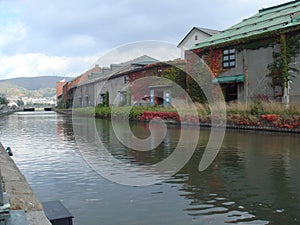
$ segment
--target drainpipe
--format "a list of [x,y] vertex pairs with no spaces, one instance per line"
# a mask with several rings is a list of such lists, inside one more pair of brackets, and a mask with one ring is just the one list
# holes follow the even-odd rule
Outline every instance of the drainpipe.
[[289,107],[289,76],[288,72],[289,66],[288,68],[287,53],[287,49],[286,36],[285,34],[281,34],[280,37],[281,55],[281,59],[282,69],[281,73],[282,73],[284,90],[283,95],[282,102],[285,106],[287,110]]
[[248,78],[248,69],[247,54],[247,50],[245,49],[243,49],[243,64],[244,80],[244,99],[246,106],[248,102],[249,85]]

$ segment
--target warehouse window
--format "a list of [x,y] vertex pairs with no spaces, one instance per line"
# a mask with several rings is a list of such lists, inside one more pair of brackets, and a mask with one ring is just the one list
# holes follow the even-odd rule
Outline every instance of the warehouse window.
[[235,49],[225,49],[227,50],[223,50],[223,68],[234,68],[236,64],[236,53]]

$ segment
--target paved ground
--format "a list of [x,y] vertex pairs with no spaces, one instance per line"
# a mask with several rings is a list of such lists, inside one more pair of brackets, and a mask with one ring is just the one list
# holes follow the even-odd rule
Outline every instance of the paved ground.
[[52,225],[47,219],[45,215],[41,204],[33,192],[26,179],[17,167],[11,157],[9,157],[1,143],[0,144],[0,168],[1,174],[3,178],[4,187],[4,191],[8,193],[8,195],[12,210],[18,210],[20,209],[25,211],[27,219],[31,225]]

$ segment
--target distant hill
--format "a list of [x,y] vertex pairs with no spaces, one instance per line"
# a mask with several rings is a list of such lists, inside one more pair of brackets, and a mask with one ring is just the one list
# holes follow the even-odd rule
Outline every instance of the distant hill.
[[45,88],[55,88],[56,86],[56,82],[60,81],[64,79],[68,81],[74,78],[72,77],[67,77],[47,76],[41,76],[39,77],[25,77],[8,79],[4,80],[0,80],[0,84],[6,84],[10,85],[17,86],[30,90],[37,90]]
[[8,96],[16,96],[39,97],[51,97],[55,95],[56,91],[56,82],[60,81],[64,79],[68,81],[74,78],[72,77],[68,77],[46,76],[42,76],[40,77],[29,77],[15,78],[3,80],[0,80],[0,93],[4,93]]

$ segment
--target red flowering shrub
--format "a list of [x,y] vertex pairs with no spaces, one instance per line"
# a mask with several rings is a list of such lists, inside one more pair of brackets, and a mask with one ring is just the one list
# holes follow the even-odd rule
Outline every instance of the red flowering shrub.
[[272,114],[264,114],[266,115],[261,115],[261,119],[269,123],[269,125],[272,125],[277,128],[282,128],[293,129],[299,127],[300,123],[299,122],[299,117],[281,116],[282,115]]
[[266,115],[261,115],[261,118],[264,120],[268,120],[266,121],[272,122],[277,120],[282,116],[275,114],[264,114]]
[[[260,116],[252,115],[233,114],[229,114],[227,117],[227,123],[238,126],[244,126],[267,127],[284,128],[291,129],[300,128],[300,116],[293,116],[293,117],[286,115],[269,114],[265,114]],[[159,118],[163,120],[171,120],[184,123],[191,124],[199,124],[199,116],[195,116],[187,114],[181,117],[180,118],[177,112],[155,112],[145,111],[138,119],[145,121],[155,120]],[[206,116],[201,118],[201,122],[210,123],[211,119],[211,116]],[[217,116],[212,119],[217,119]]]
[[179,122],[194,123],[198,123],[199,121],[199,116],[185,115],[180,118],[177,112],[150,112],[146,111],[138,118],[141,120],[146,121],[155,120],[155,118],[160,118],[164,120],[173,120]]
[[175,112],[151,112],[145,111],[140,117],[139,119],[142,120],[148,121],[156,118],[157,117],[158,117],[164,120],[170,119],[172,120],[179,121],[179,115]]

